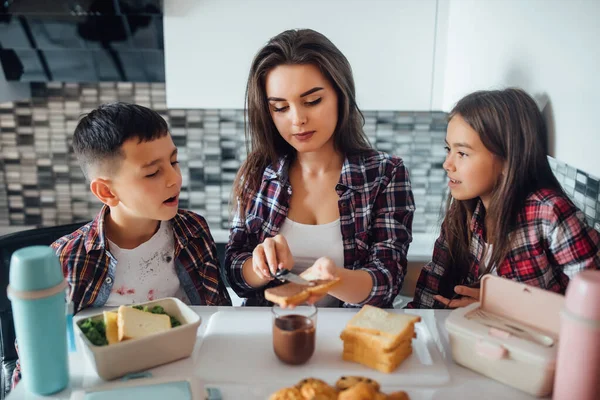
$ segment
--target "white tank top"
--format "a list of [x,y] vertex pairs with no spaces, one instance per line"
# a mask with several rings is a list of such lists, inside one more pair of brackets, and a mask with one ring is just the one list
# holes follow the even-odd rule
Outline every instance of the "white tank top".
[[[490,263],[493,249],[493,245],[491,244],[485,243],[484,248],[485,253],[484,258],[482,261],[482,265],[486,268],[488,268]],[[493,275],[497,276],[498,274],[497,270],[496,265],[493,265],[489,271],[490,274]]]
[[[280,229],[279,233],[285,237],[295,262],[292,272],[296,274],[300,274],[310,267],[320,257],[330,257],[338,267],[344,268],[344,256],[343,239],[339,219],[330,223],[318,225],[310,225],[298,223],[286,218]],[[316,303],[317,306],[337,306],[340,300],[328,295]]]

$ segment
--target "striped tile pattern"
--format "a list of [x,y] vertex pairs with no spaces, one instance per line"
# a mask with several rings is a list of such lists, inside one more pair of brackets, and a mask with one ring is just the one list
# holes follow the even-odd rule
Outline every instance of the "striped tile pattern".
[[[244,115],[243,110],[167,109],[164,83],[109,82],[88,84],[52,82],[32,84],[32,97],[30,101],[5,103],[0,105],[0,226],[47,226],[91,219],[100,208],[100,203],[89,191],[83,175],[71,150],[71,136],[80,115],[103,103],[117,101],[132,102],[153,108],[169,122],[175,143],[178,147],[183,178],[181,205],[204,215],[212,229],[229,229],[229,201],[233,179],[246,154],[244,135]],[[414,232],[434,232],[439,225],[442,208],[447,189],[443,168],[446,114],[441,112],[365,111],[365,132],[376,149],[403,157],[409,169],[417,209],[413,225]],[[554,170],[567,191],[600,231],[600,212],[599,179],[550,158]]]

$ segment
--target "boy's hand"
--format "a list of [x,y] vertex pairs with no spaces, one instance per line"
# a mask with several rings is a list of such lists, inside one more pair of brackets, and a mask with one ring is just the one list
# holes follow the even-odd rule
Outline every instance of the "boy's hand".
[[434,299],[445,305],[449,308],[455,308],[464,307],[468,305],[479,301],[480,297],[480,288],[471,288],[467,286],[459,285],[455,287],[455,292],[463,297],[451,300],[439,295],[434,296]]
[[294,264],[293,257],[286,240],[282,235],[276,235],[275,237],[266,239],[254,249],[252,257],[252,268],[256,275],[262,279],[271,280],[273,279],[273,275],[280,269],[286,269],[291,270]]

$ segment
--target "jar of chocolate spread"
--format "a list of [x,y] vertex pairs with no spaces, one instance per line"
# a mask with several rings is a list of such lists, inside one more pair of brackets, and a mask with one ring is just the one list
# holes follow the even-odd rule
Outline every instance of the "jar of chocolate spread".
[[317,313],[317,308],[313,305],[308,306],[300,306],[293,309],[284,309],[278,306],[273,306],[272,310],[273,322],[272,320],[273,332],[273,348],[276,355],[282,362],[292,365],[300,365],[306,363],[312,356],[315,350]]

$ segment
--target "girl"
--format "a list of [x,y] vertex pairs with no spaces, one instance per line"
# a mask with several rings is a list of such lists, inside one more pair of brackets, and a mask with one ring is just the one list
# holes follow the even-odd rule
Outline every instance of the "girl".
[[462,307],[479,300],[478,282],[484,274],[490,273],[564,294],[570,278],[583,269],[600,267],[599,234],[587,225],[583,213],[577,209],[565,194],[550,168],[546,155],[546,127],[541,113],[530,96],[520,89],[507,89],[500,91],[482,91],[473,93],[460,100],[450,113],[446,139],[447,156],[443,166],[448,174],[450,193],[440,235],[435,244],[432,261],[424,267],[418,280],[414,299],[407,307],[412,308]]
[[264,289],[280,283],[271,276],[283,267],[319,280],[341,277],[341,283],[316,304],[324,306],[360,306],[367,303],[383,307],[390,307],[402,284],[406,269],[406,253],[410,242],[414,203],[407,171],[402,160],[373,150],[362,129],[363,118],[356,104],[354,83],[349,63],[340,51],[324,36],[313,30],[288,30],[274,37],[258,53],[252,63],[247,86],[248,133],[252,151],[238,173],[233,192],[235,214],[226,251],[225,270],[231,286],[239,296],[249,298],[246,304],[267,305],[263,295]]

